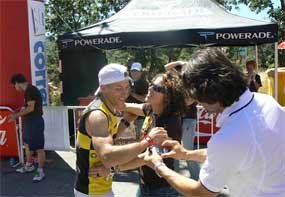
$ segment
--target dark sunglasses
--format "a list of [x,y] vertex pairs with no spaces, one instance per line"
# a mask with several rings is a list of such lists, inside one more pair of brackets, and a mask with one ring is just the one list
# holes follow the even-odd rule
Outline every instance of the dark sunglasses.
[[155,84],[151,84],[152,89],[156,92],[162,93],[166,93],[166,91],[164,87],[162,86],[157,85]]

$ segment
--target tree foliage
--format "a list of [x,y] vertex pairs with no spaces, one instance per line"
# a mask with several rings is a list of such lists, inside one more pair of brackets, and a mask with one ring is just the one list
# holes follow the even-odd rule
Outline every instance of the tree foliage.
[[[266,10],[269,17],[270,18],[278,24],[279,28],[279,36],[281,40],[284,40],[285,38],[284,30],[285,26],[285,1],[283,0],[237,0],[224,0],[225,7],[226,6],[231,5],[235,5],[233,6],[238,7],[238,4],[243,4],[249,7],[251,11],[258,13],[260,13],[262,11]],[[280,5],[280,7],[273,6],[275,2],[277,5],[277,1],[279,1]]]
[[[123,8],[130,0],[48,0],[45,2],[46,12],[46,27],[48,34],[48,64],[47,62],[49,77],[56,85],[58,81],[53,71],[57,71],[57,51],[55,42],[57,35],[79,29],[95,23],[109,17]],[[114,50],[106,51],[106,55],[109,62],[116,62],[124,64],[128,64],[132,61],[140,61],[149,72],[148,73],[150,77],[156,73],[163,71],[163,65],[171,61],[180,60],[189,60],[191,55],[196,48],[156,48],[152,49],[138,49]],[[270,18],[278,23],[279,27],[279,37],[283,40],[285,40],[284,28],[285,28],[285,4],[284,0],[279,0],[281,7],[273,7],[273,0],[217,0],[220,4],[224,5],[226,9],[230,10],[234,8],[238,8],[238,4],[244,4],[257,13],[266,10]],[[266,45],[259,47],[260,59],[260,64],[265,67],[273,63],[274,58],[274,53],[272,45]],[[238,47],[233,47],[228,50],[229,57],[230,57],[235,61],[242,64],[241,60],[245,59],[236,54],[239,50]],[[284,62],[284,51],[283,53],[283,60],[281,56],[280,60]],[[252,52],[253,55],[255,50],[247,50]],[[252,55],[248,54],[250,58]]]
[[[278,31],[279,41],[284,41],[285,39],[285,1],[283,0],[276,0],[274,1],[277,5],[277,1],[279,1],[281,7],[277,7],[273,5],[273,0],[233,0],[238,3],[242,3],[249,6],[250,9],[255,12],[258,13],[264,10],[268,10],[267,11],[268,16],[273,20],[271,21],[277,22],[278,26]],[[268,47],[264,47],[259,49],[259,53],[263,53],[264,55],[260,57],[262,63],[265,64],[270,67],[274,62],[274,50],[272,46],[266,45]],[[279,58],[279,65],[284,67],[285,65],[285,52],[284,50],[280,50],[278,60]],[[264,56],[268,59],[263,60]]]
[[123,7],[124,7],[129,0],[49,0],[45,2],[46,12],[46,27],[49,33],[49,37],[56,38],[56,36],[62,33],[67,32],[73,31],[81,28],[95,23],[119,11]]
[[[63,33],[67,32],[71,32],[84,27],[95,23],[106,18],[115,13],[119,11],[130,0],[46,0],[45,3],[46,18],[47,42],[47,63],[48,81],[57,86],[59,86],[58,54],[57,52],[58,50],[56,43],[57,36]],[[59,95],[58,92],[50,91],[50,98],[57,97],[56,101],[53,100],[52,103],[56,102],[58,104]]]

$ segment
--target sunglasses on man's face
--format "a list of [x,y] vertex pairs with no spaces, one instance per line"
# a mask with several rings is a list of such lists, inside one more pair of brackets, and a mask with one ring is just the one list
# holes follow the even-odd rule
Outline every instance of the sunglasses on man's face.
[[166,93],[166,91],[164,87],[159,85],[153,84],[151,84],[152,89],[156,92],[161,93]]

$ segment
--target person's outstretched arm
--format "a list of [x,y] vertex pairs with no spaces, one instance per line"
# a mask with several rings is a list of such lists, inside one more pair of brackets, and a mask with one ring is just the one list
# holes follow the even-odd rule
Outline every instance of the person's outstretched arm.
[[139,156],[140,158],[144,158],[145,163],[155,171],[158,175],[162,177],[174,188],[180,193],[184,196],[199,196],[212,197],[216,196],[217,193],[209,191],[200,181],[196,181],[192,179],[183,176],[170,169],[164,164],[162,159],[157,153],[154,146],[154,148],[150,149],[149,149]]
[[204,162],[206,160],[207,154],[207,149],[192,150],[188,150],[183,147],[178,141],[172,140],[167,140],[162,143],[162,146],[167,148],[170,151],[161,155],[164,158],[173,158],[179,160],[191,160],[200,162]]
[[165,70],[168,71],[175,71],[176,66],[181,66],[181,67],[185,65],[187,63],[184,61],[173,61],[175,62],[171,62],[165,65],[164,66]]
[[144,104],[130,103],[125,103],[125,111],[129,113],[134,114],[138,116],[145,116],[143,109]]
[[[91,112],[87,116],[85,120],[85,127],[88,133],[92,138],[92,143],[97,153],[99,158],[101,159],[103,164],[108,168],[121,164],[126,163],[131,160],[137,157],[138,154],[145,150],[148,145],[147,139],[143,139],[139,142],[135,142],[130,144],[122,145],[113,145],[113,139],[111,135],[108,130],[108,120],[105,114],[102,111],[96,110]],[[167,133],[164,129],[160,127],[156,127],[150,131],[149,135],[153,142],[158,144],[167,138]]]

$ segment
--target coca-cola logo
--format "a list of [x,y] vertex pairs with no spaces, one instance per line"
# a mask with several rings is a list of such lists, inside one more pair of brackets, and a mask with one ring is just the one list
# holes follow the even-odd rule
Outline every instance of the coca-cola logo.
[[207,113],[207,111],[203,109],[199,110],[198,111],[198,115],[197,113],[199,121],[199,122],[205,124],[211,124],[212,118],[214,118],[216,114],[211,113]]
[[6,131],[4,130],[0,130],[0,145],[3,146],[6,142],[7,140],[6,135]]

